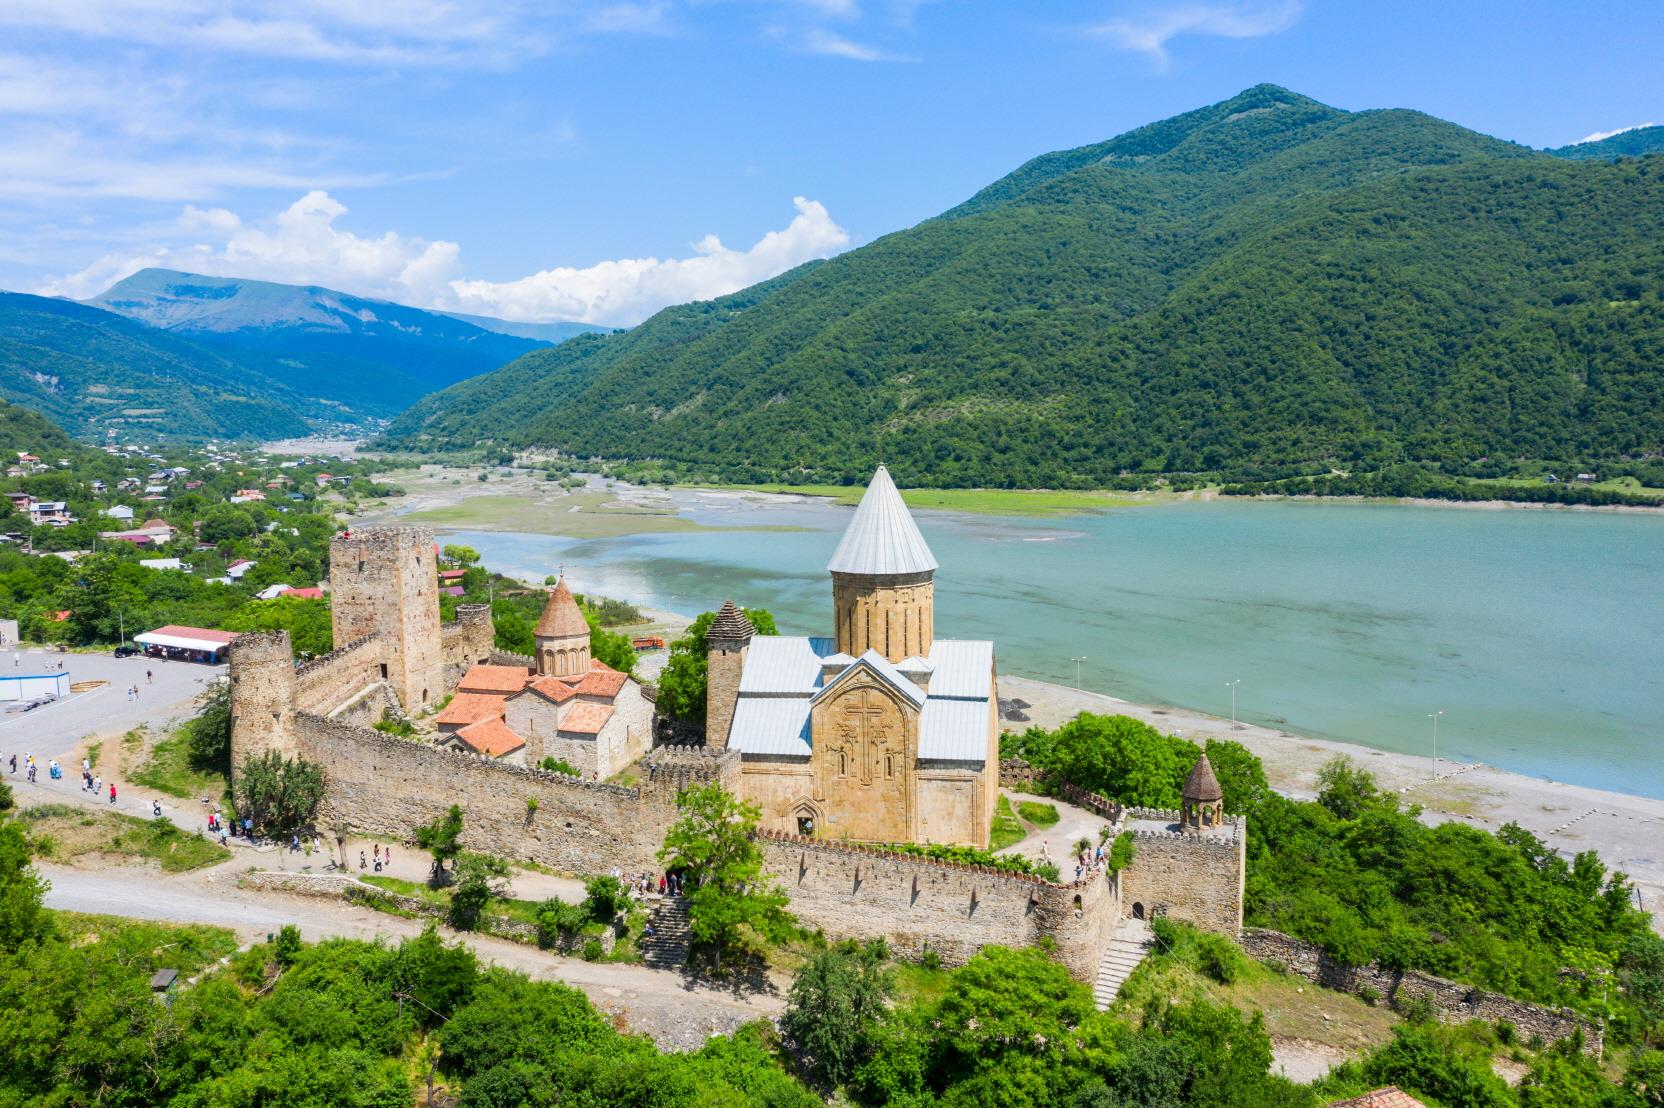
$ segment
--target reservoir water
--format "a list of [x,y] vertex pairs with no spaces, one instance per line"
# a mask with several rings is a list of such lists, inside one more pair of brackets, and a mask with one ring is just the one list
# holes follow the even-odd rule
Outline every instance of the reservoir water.
[[[1241,719],[1402,752],[1431,753],[1432,713],[1439,712],[1439,754],[1565,781],[1664,798],[1664,516],[1564,511],[1488,511],[1389,504],[1215,501],[1164,503],[1044,520],[922,511],[914,513],[938,560],[936,624],[942,636],[994,639],[1000,671],[1073,684],[1078,656],[1083,687],[1132,700],[1230,714],[1233,680]],[[829,625],[830,585],[823,568],[852,509],[814,500],[760,500],[727,494],[676,492],[680,515],[712,527],[791,526],[791,531],[696,530],[581,541],[543,534],[456,531],[496,569],[539,579],[564,562],[576,589],[691,614],[717,607],[725,598],[773,610],[784,633],[824,633]]]

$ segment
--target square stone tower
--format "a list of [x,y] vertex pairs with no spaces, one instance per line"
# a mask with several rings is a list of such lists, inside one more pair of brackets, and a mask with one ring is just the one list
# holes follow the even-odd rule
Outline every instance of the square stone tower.
[[424,529],[395,527],[346,530],[332,540],[330,548],[330,577],[333,633],[336,649],[367,635],[378,635],[385,644],[380,676],[396,691],[407,713],[418,713],[442,695],[445,690],[434,533]]

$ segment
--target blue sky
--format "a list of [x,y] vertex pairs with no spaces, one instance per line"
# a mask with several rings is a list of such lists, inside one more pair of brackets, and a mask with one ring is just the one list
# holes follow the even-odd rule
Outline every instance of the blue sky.
[[1664,118],[1664,5],[1656,0],[1565,2],[1262,0],[526,0],[522,3],[455,0],[6,0],[0,7],[0,287],[86,297],[145,264],[318,284],[415,303],[528,319],[575,318],[630,325],[664,304],[719,294],[929,218],[1037,153],[1084,144],[1223,98],[1267,80],[1344,108],[1411,107],[1536,147]]

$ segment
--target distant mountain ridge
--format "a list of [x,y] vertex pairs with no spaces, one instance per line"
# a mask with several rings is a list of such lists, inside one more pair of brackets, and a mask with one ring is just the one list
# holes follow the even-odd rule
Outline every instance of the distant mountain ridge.
[[198,275],[163,269],[145,269],[121,281],[87,303],[200,342],[279,360],[286,383],[302,394],[332,400],[361,415],[389,417],[432,391],[494,368],[550,343],[479,326],[473,321],[320,287]]
[[1610,160],[1628,157],[1643,157],[1648,155],[1664,153],[1664,125],[1650,125],[1633,128],[1598,140],[1582,142],[1548,150],[1547,154],[1579,160],[1595,159]]
[[1344,112],[1276,86],[1258,85],[1230,99],[1099,143],[1037,157],[939,217],[729,296],[665,310],[623,335],[583,336],[432,395],[395,420],[382,441],[393,448],[427,450],[537,446],[583,455],[665,462],[679,473],[744,480],[861,480],[881,454],[904,485],[1103,486],[1132,473],[1271,472],[1420,460],[1658,451],[1664,444],[1664,159],[1574,160],[1528,149],[1410,110]]

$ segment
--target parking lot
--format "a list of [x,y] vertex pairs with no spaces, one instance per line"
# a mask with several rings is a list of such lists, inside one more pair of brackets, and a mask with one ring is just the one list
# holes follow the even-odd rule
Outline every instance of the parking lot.
[[[0,705],[0,761],[31,751],[42,766],[51,758],[63,759],[85,736],[124,731],[146,724],[161,728],[172,720],[186,718],[194,712],[193,703],[208,683],[224,675],[226,667],[167,661],[140,656],[118,659],[109,654],[85,654],[28,650],[0,652],[0,673],[27,674],[55,672],[60,661],[72,682],[105,681],[101,686],[21,713],[3,712],[13,704]],[[128,699],[127,688],[138,686],[138,700]]]

